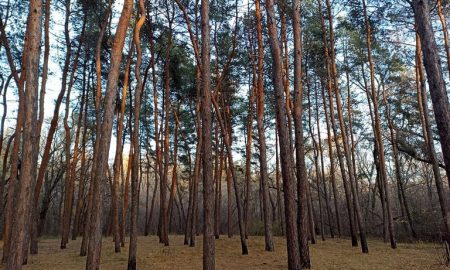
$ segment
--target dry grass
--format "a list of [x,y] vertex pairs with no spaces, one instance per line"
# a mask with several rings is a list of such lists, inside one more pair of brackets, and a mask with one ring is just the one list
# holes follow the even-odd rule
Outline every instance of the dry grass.
[[[359,248],[352,248],[348,239],[329,239],[311,246],[313,269],[448,269],[441,264],[442,250],[439,245],[427,243],[399,244],[396,250],[390,249],[388,244],[375,240],[369,241],[370,254],[362,254]],[[287,269],[285,242],[283,238],[275,238],[275,252],[264,252],[264,237],[249,237],[249,248],[250,254],[246,256],[241,255],[240,242],[237,236],[230,239],[223,235],[216,243],[216,269]],[[171,246],[165,247],[159,244],[157,237],[140,237],[138,241],[138,269],[201,269],[202,256],[201,237],[197,239],[198,245],[194,248],[183,246],[183,236],[170,236]],[[61,270],[84,269],[85,258],[78,255],[80,240],[70,242],[67,250],[59,250],[59,239],[45,239],[40,242],[40,254],[29,257],[29,264],[23,269],[49,270],[56,269]],[[126,269],[127,261],[127,248],[121,253],[117,254],[113,253],[113,244],[110,237],[103,241],[101,268],[109,270],[120,269]]]

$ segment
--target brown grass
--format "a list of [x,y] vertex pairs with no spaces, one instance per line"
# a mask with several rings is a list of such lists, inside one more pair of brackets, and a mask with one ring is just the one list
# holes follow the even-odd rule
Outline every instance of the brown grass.
[[[423,243],[405,244],[400,243],[395,251],[390,249],[389,245],[378,240],[369,241],[370,254],[362,254],[359,248],[352,248],[348,239],[329,239],[311,246],[313,269],[447,269],[441,262],[443,252],[438,244]],[[225,236],[216,241],[216,269],[287,269],[285,242],[283,238],[275,238],[275,252],[264,252],[264,237],[249,237],[249,248],[250,254],[246,256],[241,255],[240,242],[237,236],[230,239]],[[171,246],[165,247],[159,244],[156,237],[140,237],[138,241],[138,269],[201,269],[202,257],[201,237],[197,238],[198,245],[194,248],[183,246],[183,236],[170,236]],[[84,269],[85,258],[78,256],[80,240],[70,242],[66,250],[59,250],[59,239],[45,239],[40,242],[40,254],[29,257],[29,263],[23,269],[50,270],[54,269],[61,270]],[[106,238],[103,243],[101,269],[113,270],[118,269],[126,269],[127,261],[127,247],[119,254],[113,253],[113,244],[111,238]]]

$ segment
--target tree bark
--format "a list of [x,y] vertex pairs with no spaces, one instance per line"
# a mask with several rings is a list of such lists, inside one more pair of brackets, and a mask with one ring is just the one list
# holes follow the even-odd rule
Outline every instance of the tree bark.
[[[448,207],[448,199],[445,193],[444,187],[438,163],[434,146],[434,142],[432,136],[432,131],[429,116],[428,106],[425,81],[425,75],[423,71],[421,57],[422,59],[421,46],[423,38],[419,38],[419,35],[417,35],[416,40],[416,60],[417,70],[419,74],[420,82],[419,80],[420,87],[419,89],[421,97],[421,101],[420,108],[422,108],[424,122],[423,131],[426,137],[427,148],[429,157],[432,162],[432,167],[437,191],[443,219],[447,234],[450,234],[450,215]],[[435,111],[436,122],[438,117]],[[429,84],[430,83],[430,79],[428,75]],[[430,91],[431,93],[431,86]]]
[[417,30],[419,34],[421,42],[421,47],[423,55],[423,61],[427,75],[428,83],[439,136],[441,144],[442,151],[444,158],[445,168],[448,180],[450,184],[450,105],[443,76],[442,66],[430,18],[430,11],[428,1],[424,0],[413,0],[412,4],[414,13]]
[[287,119],[287,110],[284,95],[284,90],[282,78],[282,54],[279,43],[276,25],[276,19],[272,0],[266,0],[267,24],[269,32],[269,42],[271,50],[271,54],[273,59],[272,75],[272,79],[275,92],[275,104],[278,133],[280,140],[280,145],[281,163],[283,179],[283,185],[285,204],[286,238],[287,238],[288,269],[301,269],[298,236],[298,230],[296,222],[297,218],[297,211],[295,185],[294,163],[292,157],[292,146],[289,134]]
[[[136,48],[136,52],[137,58],[135,67],[136,85],[134,104],[134,114],[133,133],[132,133],[134,144],[133,143],[134,152],[134,156],[132,164],[132,173],[131,186],[132,190],[130,228],[130,239],[128,261],[128,270],[136,270],[137,268],[136,258],[137,254],[138,214],[139,210],[139,168],[142,168],[139,156],[140,151],[139,128],[142,93],[144,90],[144,86],[141,77],[141,73],[142,53],[140,37],[140,31],[146,19],[146,12],[143,0],[139,0],[139,9],[140,17],[136,24],[134,31],[134,40]],[[116,240],[116,247],[118,242]]]
[[[332,63],[330,63],[330,53],[328,48],[328,44],[327,33],[325,28],[325,24],[324,17],[322,13],[321,1],[318,1],[319,11],[321,18],[321,25],[324,43],[325,64],[327,88],[329,105],[329,113],[331,120],[331,125],[333,132],[336,149],[337,154],[339,163],[346,201],[352,245],[353,247],[358,245],[356,234],[356,229],[354,217],[354,213],[352,209],[352,196],[348,181],[344,160],[340,143],[338,139],[339,135],[337,129],[337,124],[335,118],[332,91],[333,91],[332,78],[335,85],[337,79],[332,72]],[[332,25],[329,30],[331,37],[332,29]],[[330,147],[330,159],[331,155],[332,147]],[[332,139],[329,135],[329,140]],[[330,140],[329,145],[331,144]],[[328,4],[327,9],[328,11]]]
[[[17,200],[11,217],[12,219],[11,234],[9,250],[7,261],[7,269],[21,269],[28,250],[28,246],[23,247],[28,243],[27,239],[29,232],[30,215],[32,202],[32,192],[29,192],[34,185],[34,179],[38,155],[37,126],[39,71],[41,32],[42,2],[37,0],[31,0],[29,6],[30,13],[27,28],[26,57],[25,65],[26,79],[26,83],[23,96],[24,110],[18,112],[24,114],[22,141],[22,159],[18,185],[16,194]],[[20,138],[18,133],[16,139]],[[14,182],[9,183],[14,185]]]
[[214,226],[214,183],[212,165],[212,131],[211,133],[212,123],[210,81],[210,38],[209,15],[209,1],[205,0],[201,0],[201,29],[202,45],[201,49],[202,79],[201,83],[202,85],[201,99],[202,103],[202,157],[203,179],[204,220],[203,253],[203,270],[211,270],[215,269],[215,249]]
[[447,62],[447,66],[450,76],[450,49],[449,42],[448,31],[446,15],[447,15],[445,11],[443,11],[442,2],[441,0],[437,0],[438,12],[438,16],[439,16],[442,27],[443,36],[444,40],[444,45],[446,54]]
[[274,251],[271,213],[269,207],[269,196],[268,181],[269,181],[267,165],[266,142],[264,122],[264,114],[265,98],[263,66],[264,56],[263,42],[262,23],[260,5],[260,0],[255,0],[255,11],[257,34],[257,70],[256,93],[257,128],[258,132],[259,151],[260,171],[260,181],[262,189],[263,209],[263,213],[265,236],[265,251]]
[[385,194],[386,209],[387,213],[389,236],[390,240],[391,248],[395,249],[397,246],[395,236],[394,225],[391,207],[389,192],[389,188],[386,169],[383,138],[382,140],[380,117],[378,109],[378,96],[376,92],[374,73],[374,65],[372,57],[371,44],[371,27],[367,15],[366,5],[366,1],[362,0],[363,6],[363,11],[365,23],[366,30],[367,52],[367,59],[369,63],[370,73],[371,96],[372,98],[374,112],[375,126],[375,142],[378,146],[380,168],[381,170],[381,176]]
[[[335,51],[334,36],[333,19],[331,9],[330,1],[326,0],[329,24],[330,36],[331,60],[331,65],[332,75],[334,87],[334,91],[336,102],[337,109],[340,125],[341,130],[341,134],[343,141],[343,145],[345,157],[347,163],[350,187],[352,195],[355,214],[356,219],[359,229],[360,238],[361,242],[361,248],[363,253],[368,253],[368,248],[365,229],[365,225],[363,219],[360,207],[358,195],[356,188],[356,182],[354,172],[353,165],[348,144],[349,140],[347,135],[346,126],[343,117],[338,80],[336,62]],[[333,98],[330,94],[330,100]]]
[[86,270],[94,270],[99,268],[101,251],[101,217],[103,205],[102,200],[102,196],[103,184],[106,180],[106,174],[108,155],[111,139],[113,117],[114,115],[114,104],[116,93],[116,87],[119,75],[120,64],[122,57],[122,52],[128,27],[132,12],[133,6],[133,0],[125,0],[124,4],[117,28],[115,37],[111,53],[110,67],[108,75],[106,94],[103,107],[104,109],[103,121],[101,121],[101,129],[99,133],[100,137],[95,139],[99,141],[98,145],[96,158],[94,161],[95,166],[93,173],[93,191],[90,223],[89,226],[89,236],[88,253],[86,265]]

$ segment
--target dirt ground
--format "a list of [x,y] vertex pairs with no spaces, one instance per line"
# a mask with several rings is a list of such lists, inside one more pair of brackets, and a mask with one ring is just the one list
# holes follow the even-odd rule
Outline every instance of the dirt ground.
[[[389,245],[378,240],[369,240],[369,254],[362,254],[359,248],[352,248],[349,239],[328,239],[311,246],[311,256],[313,269],[449,269],[442,265],[443,251],[439,244],[426,243],[400,244],[396,250],[390,249]],[[279,237],[275,238],[275,252],[264,252],[264,237],[249,237],[249,255],[245,256],[241,255],[239,236],[235,236],[230,239],[225,236],[216,241],[216,269],[287,269],[285,240]],[[197,238],[198,247],[192,248],[183,245],[183,236],[170,235],[170,246],[166,247],[160,244],[155,236],[138,238],[138,269],[201,269],[202,257],[201,237]],[[81,239],[70,242],[66,250],[59,250],[59,239],[42,239],[40,243],[39,255],[29,256],[29,263],[23,269],[30,270],[61,270],[84,269],[85,263],[85,257],[78,256]],[[101,262],[101,269],[111,270],[120,269],[126,269],[128,246],[116,255],[113,251],[113,244],[111,238],[106,238],[103,243]]]

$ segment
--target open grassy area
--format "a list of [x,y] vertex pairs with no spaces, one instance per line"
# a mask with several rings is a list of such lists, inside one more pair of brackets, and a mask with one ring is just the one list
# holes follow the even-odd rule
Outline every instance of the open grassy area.
[[[362,254],[359,248],[352,248],[349,239],[328,239],[324,242],[320,241],[311,247],[313,269],[448,269],[441,263],[443,252],[439,244],[423,243],[406,244],[400,243],[397,250],[390,249],[389,245],[378,240],[369,241],[370,254]],[[264,237],[249,237],[249,256],[241,256],[240,243],[238,235],[230,239],[225,236],[216,241],[216,269],[287,269],[285,240],[279,237],[275,238],[275,252],[264,252]],[[158,243],[157,237],[140,237],[138,241],[138,269],[201,269],[202,258],[201,237],[198,237],[198,245],[194,249],[183,245],[183,237],[170,235],[171,246],[165,247]],[[40,242],[40,254],[29,257],[29,264],[23,269],[50,270],[61,270],[84,269],[85,258],[78,256],[81,239],[70,242],[66,250],[59,250],[59,239],[45,239]],[[119,254],[113,253],[113,244],[110,237],[103,241],[101,268],[107,270],[126,269],[127,261],[127,247]]]

